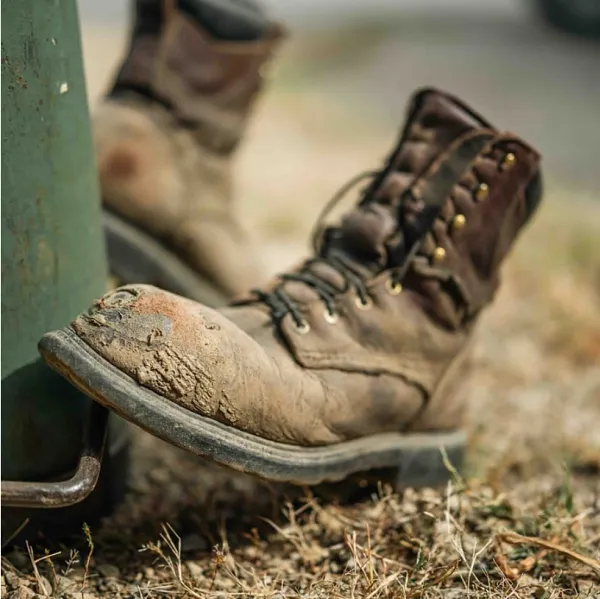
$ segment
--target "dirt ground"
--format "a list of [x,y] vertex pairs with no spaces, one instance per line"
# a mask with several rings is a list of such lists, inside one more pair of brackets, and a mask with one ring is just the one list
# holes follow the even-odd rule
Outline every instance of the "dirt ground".
[[[478,329],[473,377],[465,381],[470,442],[467,468],[442,489],[394,491],[387,483],[363,486],[357,482],[314,490],[272,485],[208,465],[136,430],[134,437],[133,475],[126,501],[99,529],[83,533],[65,546],[35,541],[30,552],[14,551],[3,558],[2,596],[29,598],[37,595],[63,597],[134,597],[355,598],[515,597],[522,598],[600,597],[600,250],[598,189],[549,172],[544,205],[505,266],[503,287]],[[319,59],[350,43],[342,34],[326,54],[314,51],[320,42],[291,44],[274,71],[273,86],[254,118],[238,162],[238,188],[244,221],[259,244],[268,270],[275,273],[305,253],[309,230],[324,202],[352,175],[380,165],[398,130],[385,118],[372,117],[359,102],[348,103],[326,75],[340,66]],[[98,30],[85,35],[90,98],[97,98],[119,48],[112,33]]]

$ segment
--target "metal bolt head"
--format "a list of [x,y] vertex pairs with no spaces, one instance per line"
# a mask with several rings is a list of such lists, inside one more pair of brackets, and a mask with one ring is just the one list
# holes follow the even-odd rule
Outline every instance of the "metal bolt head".
[[401,293],[403,289],[402,284],[398,282],[393,280],[391,278],[386,280],[385,287],[388,293],[392,295],[397,295]]
[[452,221],[452,227],[455,229],[461,229],[465,226],[466,222],[466,217],[462,214],[457,214]]
[[307,334],[310,330],[310,326],[307,321],[303,321],[299,323],[295,323],[295,328],[298,334],[302,335]]
[[327,309],[325,309],[324,314],[325,321],[330,324],[334,324],[338,321],[339,317],[340,316],[336,313],[338,312],[331,312]]
[[436,247],[433,254],[433,258],[435,262],[439,262],[443,260],[446,256],[446,250],[442,247]]
[[475,193],[477,201],[482,201],[486,200],[489,194],[489,186],[485,183],[480,183]]
[[357,296],[355,299],[355,304],[359,310],[366,310],[370,309],[373,305],[373,302],[371,298],[367,297],[366,297],[364,303],[361,298]]
[[506,154],[502,160],[501,165],[501,169],[504,170],[508,170],[515,166],[516,162],[516,157],[514,153],[510,152]]

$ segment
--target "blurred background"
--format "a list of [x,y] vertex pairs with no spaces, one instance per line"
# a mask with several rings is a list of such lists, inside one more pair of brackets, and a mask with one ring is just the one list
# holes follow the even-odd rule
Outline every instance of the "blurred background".
[[[502,291],[480,327],[473,380],[465,388],[471,399],[470,425],[474,470],[480,474],[520,468],[544,469],[567,458],[600,464],[600,107],[600,41],[597,35],[600,3],[595,0],[485,0],[269,0],[271,15],[287,24],[291,34],[274,64],[270,85],[258,105],[245,142],[237,158],[237,192],[243,220],[256,239],[271,273],[286,267],[307,251],[309,231],[322,206],[343,183],[360,171],[379,167],[395,142],[409,94],[418,86],[434,85],[458,95],[502,129],[514,131],[542,151],[547,198],[531,229],[527,230],[507,264]],[[130,8],[126,0],[79,0],[89,95],[92,108],[107,86],[124,46]]]

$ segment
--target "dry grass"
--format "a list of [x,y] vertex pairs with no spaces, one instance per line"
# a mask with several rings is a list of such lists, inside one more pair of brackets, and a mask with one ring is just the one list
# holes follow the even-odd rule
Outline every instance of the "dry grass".
[[369,489],[337,489],[334,501],[332,489],[304,490],[272,486],[213,469],[147,438],[138,441],[138,475],[126,505],[94,535],[93,549],[83,540],[75,557],[72,546],[44,555],[41,545],[29,562],[26,553],[11,553],[3,575],[12,588],[19,585],[51,596],[156,597],[305,597],[309,598],[500,597],[595,597],[594,586],[600,583],[600,563],[597,549],[600,536],[600,506],[597,489],[583,476],[544,474],[526,481],[515,478],[510,486],[492,486],[475,481],[455,481],[442,490],[407,490],[398,495],[385,485]]
[[[133,479],[125,504],[99,529],[83,534],[66,546],[37,542],[29,551],[15,551],[3,559],[3,589],[12,597],[153,597],[362,598],[524,598],[599,597],[600,577],[600,239],[597,234],[600,205],[550,180],[545,205],[506,266],[503,289],[480,326],[472,377],[464,384],[470,407],[467,424],[471,441],[467,471],[443,489],[393,491],[385,481],[375,486],[354,480],[342,485],[304,489],[269,484],[211,466],[137,431],[135,435]],[[396,133],[342,111],[319,84],[308,90],[291,77],[268,97],[251,129],[239,170],[244,219],[261,242],[270,271],[284,267],[303,251],[308,230],[322,203],[352,174],[378,164]],[[296,58],[289,55],[287,70]]]

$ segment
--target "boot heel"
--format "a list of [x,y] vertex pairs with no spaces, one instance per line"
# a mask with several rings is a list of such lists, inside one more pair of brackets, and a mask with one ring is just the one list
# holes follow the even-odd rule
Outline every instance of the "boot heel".
[[408,450],[401,456],[398,466],[354,473],[342,481],[333,483],[322,483],[313,487],[314,494],[328,501],[345,504],[366,500],[380,492],[382,485],[390,485],[395,492],[401,492],[408,488],[437,487],[443,486],[463,472],[465,448],[463,443],[450,442],[444,445],[444,451],[439,447],[421,448],[413,450]]

